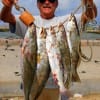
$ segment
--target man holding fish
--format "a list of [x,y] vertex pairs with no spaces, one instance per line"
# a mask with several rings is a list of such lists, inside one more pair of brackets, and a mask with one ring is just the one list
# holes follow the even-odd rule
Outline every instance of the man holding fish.
[[[37,6],[40,12],[40,16],[34,16],[35,19],[34,22],[29,25],[27,31],[27,25],[24,24],[20,21],[19,16],[15,16],[11,13],[13,5],[14,5],[19,1],[17,0],[2,0],[5,1],[4,6],[1,11],[0,18],[3,22],[8,22],[10,27],[11,32],[12,32],[21,36],[24,40],[22,47],[22,55],[23,59],[22,63],[22,75],[24,88],[25,100],[37,100],[38,97],[42,91],[49,77],[50,71],[51,71],[54,81],[58,84],[59,88],[59,92],[61,96],[61,100],[67,100],[74,95],[67,89],[70,85],[70,81],[80,81],[79,77],[76,70],[78,65],[80,61],[77,49],[79,44],[78,33],[79,32],[77,28],[76,21],[74,24],[75,19],[74,19],[76,16],[77,22],[81,21],[85,26],[85,24],[88,20],[91,20],[96,17],[97,13],[97,10],[93,0],[82,0],[86,8],[90,7],[92,8],[88,10],[81,16],[80,14],[76,14],[75,17],[72,15],[59,16],[55,16],[55,11],[58,6],[59,2],[59,0],[37,0]],[[68,33],[72,33],[72,37],[70,40],[70,34]],[[87,14],[88,12],[92,14]],[[73,34],[75,31],[76,34]],[[85,18],[85,22],[83,22],[84,20]],[[67,20],[66,21],[66,22],[63,21]],[[34,45],[35,42],[36,45]],[[87,3],[85,2],[88,1]],[[92,10],[91,12],[89,11]],[[68,74],[63,74],[66,73]],[[32,44],[33,41],[33,45]]]

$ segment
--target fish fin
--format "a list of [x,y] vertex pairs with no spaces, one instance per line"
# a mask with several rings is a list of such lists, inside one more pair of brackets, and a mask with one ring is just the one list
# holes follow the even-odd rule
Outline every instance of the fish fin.
[[71,82],[71,78],[70,73],[64,83],[65,86],[68,90],[70,88],[71,84],[72,80]]
[[[40,75],[38,76],[39,75],[35,75],[32,86],[30,96],[32,100],[37,100],[37,99],[41,94],[45,86],[50,74],[50,68],[48,68],[44,74],[44,76],[42,76],[40,77]],[[42,77],[42,81],[41,78]]]
[[72,73],[72,82],[81,82],[80,78],[76,70],[75,73]]

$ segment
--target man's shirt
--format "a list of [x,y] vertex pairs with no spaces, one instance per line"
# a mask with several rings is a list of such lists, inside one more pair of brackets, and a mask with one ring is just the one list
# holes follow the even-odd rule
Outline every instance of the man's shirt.
[[[69,19],[67,18],[71,15],[67,15],[63,16],[60,16],[56,17],[56,16],[51,19],[45,20],[47,19],[44,19],[39,16],[33,16],[35,17],[35,21],[34,22],[37,27],[36,30],[37,30],[37,34],[38,36],[39,28],[40,27],[49,28],[51,26],[56,26],[63,22],[67,19]],[[17,35],[22,36],[20,37],[24,38],[27,28],[23,22],[21,22],[21,19],[20,21],[19,16],[16,16],[16,25],[11,25],[10,23],[9,27],[10,25],[10,30],[11,32],[16,34]],[[76,14],[78,15],[75,15],[78,23],[80,22],[80,14]],[[64,24],[65,28],[66,29],[67,20]],[[57,27],[56,28],[57,30]]]

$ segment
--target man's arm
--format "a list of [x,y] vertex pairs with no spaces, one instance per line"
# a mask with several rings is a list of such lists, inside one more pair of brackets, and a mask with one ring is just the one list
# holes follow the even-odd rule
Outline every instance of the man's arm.
[[16,24],[15,16],[11,13],[12,11],[13,4],[17,1],[15,0],[2,0],[2,2],[4,5],[2,9],[1,10],[0,15],[0,19],[5,22],[7,22],[14,25]]
[[[0,18],[2,21],[9,23],[9,28],[10,28],[10,31],[11,33],[15,33],[17,35],[21,36],[23,38],[25,34],[27,28],[26,25],[25,25],[20,21],[19,16],[14,16],[11,12],[12,12],[12,7],[13,7],[13,5],[15,4],[15,2],[17,2],[18,0],[3,0],[5,3],[3,3],[4,5],[0,13]],[[6,2],[6,1],[8,1]],[[13,1],[13,2],[12,2]],[[8,3],[9,2],[9,3]]]
[[9,23],[9,27],[11,32],[14,33],[16,29],[16,21],[15,17],[12,13],[12,8],[15,2],[18,2],[15,0],[2,0],[3,5],[4,5],[2,9],[1,10],[0,15],[0,19],[5,22]]
[[92,1],[94,0],[82,0],[83,2],[84,7],[85,5],[85,10],[82,14],[81,19],[82,26],[84,27],[85,24],[89,21],[94,20],[92,19],[96,18],[97,14],[97,8],[94,2]]

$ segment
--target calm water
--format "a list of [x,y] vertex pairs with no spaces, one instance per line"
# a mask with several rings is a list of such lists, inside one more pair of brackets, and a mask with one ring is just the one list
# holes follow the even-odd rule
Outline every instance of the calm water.
[[[98,33],[82,33],[81,35],[81,39],[90,39],[91,40],[100,39],[100,34]],[[22,38],[13,33],[7,32],[0,32],[0,38]]]

